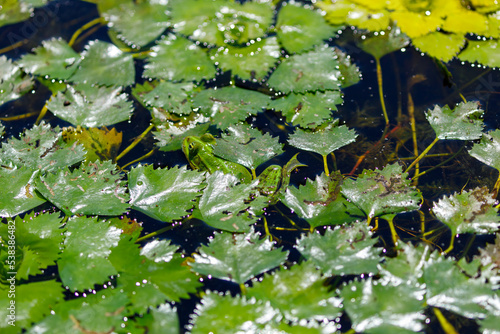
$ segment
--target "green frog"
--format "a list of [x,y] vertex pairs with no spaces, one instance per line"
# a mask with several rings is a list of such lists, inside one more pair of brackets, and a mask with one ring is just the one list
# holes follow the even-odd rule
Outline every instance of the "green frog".
[[252,180],[252,176],[248,169],[242,165],[217,157],[213,153],[213,147],[216,143],[215,139],[212,135],[207,133],[199,137],[193,136],[189,136],[184,139],[182,145],[182,149],[190,165],[194,169],[198,169],[201,171],[206,171],[210,173],[213,173],[219,170],[226,174],[231,174],[235,176],[243,183],[247,183]]

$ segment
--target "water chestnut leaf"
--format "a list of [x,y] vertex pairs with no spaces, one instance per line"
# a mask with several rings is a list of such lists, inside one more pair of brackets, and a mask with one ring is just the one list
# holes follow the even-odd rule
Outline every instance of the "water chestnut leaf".
[[[480,261],[480,272],[481,278],[491,283],[494,290],[498,290],[500,286],[500,238],[497,233],[494,244],[489,244],[484,248],[479,250],[479,255],[474,256],[474,261]],[[477,269],[474,274],[475,274],[479,271]],[[475,277],[475,275],[471,275],[469,276]]]
[[72,171],[66,168],[58,171],[54,174],[50,173],[36,180],[36,189],[47,199],[63,211],[67,215],[77,214],[96,215],[103,215],[108,216],[119,215],[125,212],[129,206],[127,203],[129,196],[126,192],[126,188],[121,174],[116,170],[116,166],[108,160],[102,163],[98,162],[85,164]]
[[251,169],[256,169],[258,166],[283,152],[283,144],[280,144],[277,137],[272,137],[268,134],[262,134],[259,130],[243,124],[235,124],[226,129],[227,134],[223,134],[221,138],[217,140],[214,150],[214,154],[222,158],[242,165]]
[[202,115],[196,115],[196,117],[186,122],[179,122],[183,124],[180,124],[172,122],[167,122],[160,126],[157,126],[157,131],[153,132],[155,138],[158,142],[155,145],[159,147],[160,151],[171,151],[180,150],[182,147],[182,143],[186,137],[191,136],[199,137],[207,132],[210,125],[209,118],[205,117]]
[[354,142],[357,136],[354,130],[351,130],[345,125],[338,126],[338,121],[336,121],[327,125],[316,131],[302,130],[304,129],[297,128],[294,133],[289,136],[288,144],[303,150],[310,151],[321,154],[322,156],[326,156],[339,148]]
[[[108,9],[104,10],[98,6],[101,16],[105,18],[110,28],[119,32],[118,36],[128,44],[134,47],[141,47],[146,45],[160,36],[166,28],[170,27],[167,4],[166,2],[157,1],[155,2],[126,2],[120,3]],[[127,15],[122,14],[127,12]]]
[[500,57],[497,51],[498,43],[497,39],[491,39],[484,41],[468,41],[467,47],[462,51],[458,57],[463,61],[467,61],[471,63],[477,62],[491,67],[500,67]]
[[429,109],[425,114],[428,121],[434,130],[438,139],[474,140],[478,139],[482,136],[483,122],[479,117],[483,114],[483,110],[479,106],[479,102],[461,102],[452,110],[447,105],[442,108],[436,105],[432,110]]
[[306,219],[312,229],[319,226],[341,224],[355,220],[357,216],[361,216],[362,212],[353,204],[345,199],[340,193],[340,187],[342,183],[342,175],[338,172],[333,172],[328,178],[324,173],[316,177],[314,181],[307,179],[306,184],[298,188],[294,187],[288,187],[281,201],[292,210],[301,218]]
[[311,320],[315,319],[319,321],[326,319],[333,319],[340,315],[340,299],[336,297],[334,291],[325,286],[325,278],[311,261],[305,261],[300,264],[295,264],[289,270],[282,269],[269,275],[266,274],[263,279],[258,282],[254,282],[253,287],[249,288],[246,294],[247,297],[252,297],[265,302],[269,302],[272,307],[279,310],[289,322],[297,322],[303,319]]
[[42,41],[42,46],[38,47],[33,50],[34,54],[24,54],[20,60],[16,62],[27,72],[42,76],[48,76],[52,78],[65,80],[69,78],[75,71],[81,60],[79,54],[72,49],[67,43],[67,42],[60,38],[53,38],[48,40]]
[[143,316],[134,318],[135,327],[143,329],[143,328],[147,328],[149,334],[160,334],[164,333],[167,328],[170,334],[180,334],[180,327],[178,314],[176,308],[171,306],[169,303],[159,305],[157,308],[150,308],[149,313],[143,315]]
[[[12,326],[6,321],[0,322],[0,330],[4,333],[20,333],[22,328],[29,328],[33,322],[40,321],[44,316],[49,314],[54,305],[64,299],[63,288],[55,279],[24,284],[16,284],[15,291],[15,299],[16,315],[15,322],[16,326]],[[7,290],[1,289],[0,298],[0,317],[5,320],[9,319],[10,312],[9,308],[11,304],[11,298],[8,298]]]
[[208,1],[204,0],[170,0],[169,3],[171,10],[171,21],[176,32],[187,36],[196,33],[195,36],[203,35],[201,31],[197,31],[202,25],[206,26],[206,23],[210,21],[216,17],[217,13],[224,5],[228,5],[230,1],[224,0],[212,0]]
[[333,49],[325,45],[321,45],[306,53],[291,56],[285,59],[271,75],[268,81],[269,86],[278,91],[286,93],[294,92],[299,93],[304,93],[308,91],[315,91],[336,90],[340,89],[342,75],[338,68],[339,65],[338,58]]
[[223,71],[231,71],[231,74],[245,80],[262,81],[269,72],[270,68],[277,62],[281,54],[279,46],[276,37],[269,37],[257,41],[247,46],[239,47],[229,45],[225,45],[210,51],[211,59],[214,60]]
[[72,81],[76,83],[90,83],[111,86],[127,86],[133,84],[135,79],[135,69],[132,55],[125,53],[113,44],[97,40],[88,42],[82,55],[83,59],[80,63],[76,72],[70,79]]
[[211,239],[208,245],[202,245],[198,250],[198,254],[194,253],[194,261],[190,264],[193,270],[203,275],[209,275],[213,277],[234,282],[238,284],[242,284],[260,274],[276,267],[284,263],[288,256],[288,251],[283,252],[281,248],[275,249],[272,242],[267,239],[261,239],[260,234],[253,231],[253,228],[250,232],[242,234],[218,233]]
[[489,166],[494,168],[500,171],[500,130],[494,130],[487,133],[483,133],[481,139],[479,143],[475,143],[472,147],[468,152],[471,156],[475,158]]
[[309,7],[305,7],[295,3],[284,3],[279,11],[276,24],[277,34],[281,45],[290,53],[298,53],[311,48],[315,45],[322,44],[322,40],[328,39],[332,34],[341,27],[333,27],[326,23],[320,12],[313,10]]
[[47,0],[4,0],[2,3],[2,11],[0,14],[0,27],[11,24],[28,19],[33,13],[34,7],[44,6]]
[[192,83],[174,83],[166,81],[159,82],[155,88],[146,94],[143,95],[142,98],[146,105],[156,108],[163,109],[169,112],[171,112],[177,115],[189,115],[192,111],[191,95],[193,94],[194,86]]
[[220,129],[225,129],[232,125],[244,120],[251,115],[255,115],[263,109],[267,107],[270,100],[268,96],[258,92],[231,86],[220,89],[207,89],[202,91],[195,96],[193,100],[193,107],[199,108],[201,113],[207,117],[211,117],[213,123]]
[[89,289],[93,288],[95,284],[101,284],[105,282],[109,276],[118,274],[116,270],[108,259],[110,253],[112,248],[117,246],[120,239],[121,230],[104,220],[82,216],[70,218],[66,225],[66,238],[64,242],[65,247],[58,264],[59,275],[63,284],[68,287],[71,291]]
[[397,164],[386,165],[382,170],[364,170],[362,174],[355,180],[349,179],[345,180],[341,189],[341,193],[350,201],[360,208],[366,215],[369,219],[386,214],[394,214],[416,210],[420,208],[421,195],[420,191],[410,184],[410,180],[407,179],[407,173],[403,173],[402,167]]
[[335,48],[334,51],[338,58],[339,65],[339,69],[342,75],[341,83],[342,89],[356,84],[361,80],[361,74],[359,68],[356,64],[352,63],[350,55],[349,55],[338,48]]
[[372,234],[366,222],[357,222],[350,225],[338,226],[332,229],[326,229],[325,234],[313,233],[304,236],[298,240],[296,247],[303,256],[309,261],[313,262],[324,274],[329,276],[336,275],[354,275],[366,273],[378,273],[377,264],[383,259],[379,256],[380,250],[374,247],[377,242],[377,238],[371,238]]
[[204,187],[205,174],[195,171],[188,170],[185,166],[181,168],[175,167],[169,169],[153,168],[153,165],[143,166],[139,165],[138,167],[132,168],[128,174],[128,178],[130,198],[130,204],[132,208],[142,212],[151,217],[160,221],[169,222],[187,215],[187,210],[191,209],[194,205],[194,201]]
[[495,207],[496,201],[492,193],[485,187],[480,188],[478,187],[473,190],[462,192],[461,194],[457,193],[449,196],[445,196],[433,205],[432,211],[438,219],[447,225],[451,230],[452,235],[466,233],[472,233],[483,234],[497,231],[500,227],[500,218]]
[[170,35],[168,37],[162,38],[152,50],[147,59],[143,76],[150,78],[155,78],[176,81],[200,81],[203,79],[208,79],[214,77],[216,73],[214,65],[210,60],[206,52],[189,40],[180,36]]
[[9,161],[19,167],[24,166],[33,169],[38,169],[42,171],[54,171],[67,166],[71,166],[82,161],[85,157],[85,152],[83,146],[76,143],[68,143],[64,142],[59,127],[51,128],[51,126],[42,121],[39,125],[35,125],[30,129],[25,130],[20,139],[10,138],[7,143],[3,143],[0,153],[0,160],[4,164],[8,164]]
[[424,328],[423,322],[426,317],[424,313],[425,305],[421,290],[417,288],[404,283],[399,285],[382,284],[370,279],[363,281],[352,281],[341,289],[340,295],[343,299],[344,308],[352,323],[352,329],[357,332],[382,334],[388,333],[392,334],[421,332]]
[[88,127],[97,127],[106,126],[129,120],[133,109],[132,101],[127,100],[127,94],[122,92],[122,87],[101,87],[84,84],[74,86],[68,85],[64,93],[59,92],[51,98],[47,105],[48,109],[56,116],[73,124]]
[[61,250],[61,244],[63,240],[63,233],[66,229],[61,228],[61,219],[57,213],[52,214],[46,213],[35,215],[33,212],[25,215],[22,219],[19,215],[14,220],[10,220],[7,224],[0,224],[0,236],[2,241],[2,247],[1,251],[2,257],[6,257],[7,253],[7,244],[9,239],[9,230],[8,225],[15,227],[16,245],[17,251],[23,250],[24,254],[29,254],[29,256],[24,256],[16,261],[16,267],[12,268],[3,261],[2,262],[7,272],[17,272],[16,277],[17,280],[23,279],[27,280],[29,276],[34,276],[43,272],[41,271],[51,265],[55,265]]
[[269,107],[277,111],[281,111],[282,115],[286,117],[286,121],[294,125],[298,125],[304,128],[314,128],[329,120],[332,116],[331,110],[337,110],[336,105],[340,105],[343,101],[342,94],[338,91],[324,91],[326,92],[307,93],[303,94],[291,93],[286,96],[272,100],[269,105]]
[[140,255],[146,257],[151,260],[155,262],[169,262],[173,257],[175,253],[180,247],[176,245],[171,245],[170,240],[164,239],[162,240],[154,240],[146,244],[141,248]]
[[10,165],[12,166],[0,166],[0,184],[2,184],[2,190],[0,193],[0,202],[2,205],[0,208],[0,217],[13,217],[21,213],[34,208],[46,202],[46,199],[35,192],[35,180],[38,176],[38,171],[24,167],[17,167]]
[[374,58],[379,59],[386,55],[398,50],[408,45],[410,41],[408,37],[397,28],[395,27],[390,29],[383,34],[377,34],[364,39],[359,43],[359,47],[364,51],[372,55]]
[[[412,39],[412,44],[421,51],[426,53],[431,56],[446,62],[454,58],[458,54],[465,44],[466,40],[463,34],[447,33],[446,34],[439,32],[431,32],[431,33]],[[441,47],[436,47],[437,44]]]
[[195,293],[197,288],[202,285],[198,280],[195,274],[190,271],[189,267],[185,265],[185,259],[179,254],[173,254],[167,263],[164,256],[171,251],[158,244],[155,251],[160,251],[160,254],[153,255],[148,249],[144,250],[139,250],[138,245],[127,238],[122,238],[117,247],[112,249],[109,259],[114,267],[119,273],[117,280],[117,290],[122,290],[128,297],[133,304],[127,308],[133,313],[143,314],[151,307],[155,307],[164,303],[166,300],[178,302],[181,298],[188,299],[190,293]]
[[33,86],[33,82],[30,76],[25,75],[20,69],[18,65],[13,64],[11,60],[4,56],[0,56],[0,105],[1,105],[7,102],[18,98],[30,90]]
[[122,142],[122,132],[117,132],[115,127],[110,130],[105,127],[101,128],[82,128],[80,125],[75,128],[71,127],[63,128],[62,136],[65,142],[69,144],[78,143],[84,146],[86,152],[85,159],[88,162],[93,162],[98,160],[102,162],[108,160],[114,160],[118,154],[118,151]]

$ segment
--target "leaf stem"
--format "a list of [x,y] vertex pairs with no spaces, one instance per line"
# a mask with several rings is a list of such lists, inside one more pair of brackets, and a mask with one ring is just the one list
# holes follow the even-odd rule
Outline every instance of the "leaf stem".
[[116,162],[119,160],[135,147],[154,127],[154,124],[150,124],[148,128],[142,133],[126,148],[116,157],[115,162]]
[[377,79],[378,83],[378,87],[381,105],[385,120],[387,126],[389,123],[389,121],[385,104],[383,93],[383,82],[382,71],[380,63],[380,58],[375,57],[376,63]]
[[406,173],[426,155],[439,140],[439,139],[437,136],[433,141],[412,163],[404,172]]
[[[37,126],[46,114],[48,110],[48,102],[50,99],[46,101],[46,102],[39,114],[35,123]],[[54,96],[53,94],[51,97],[51,99],[53,95]]]
[[0,117],[0,120],[3,121],[12,121],[19,120],[27,118],[38,115],[40,113],[38,112],[32,112],[28,113],[14,116],[6,117]]
[[129,162],[123,166],[118,169],[123,170],[124,170],[124,168],[128,167],[128,166],[140,161],[151,156],[156,152],[156,148],[151,149],[149,152],[138,158],[130,162]]
[[434,314],[435,314],[441,326],[441,327],[446,334],[458,334],[458,333],[448,320],[447,320],[439,309],[434,307],[433,310]]
[[[460,149],[449,158],[442,162],[434,166],[429,169],[422,172],[414,175],[413,178],[413,179],[418,178],[423,175],[445,164],[456,157],[463,149],[464,147],[463,145]],[[440,156],[436,154],[432,154],[434,155],[429,155],[426,157],[435,156]],[[445,154],[448,155],[450,154]],[[442,156],[444,156],[443,154]]]
[[496,198],[498,194],[500,187],[500,173],[499,171],[499,175],[493,189],[493,197]]
[[136,243],[138,243],[148,239],[159,235],[167,231],[168,231],[174,227],[174,225],[171,225],[160,229],[156,231],[143,236],[143,237],[138,238],[135,242]]
[[[418,156],[419,155],[418,150],[418,145],[416,129],[416,124],[414,112],[414,104],[412,96],[410,92],[408,92],[408,113],[410,118],[410,122],[412,135],[413,146],[414,156]],[[415,165],[415,175],[419,175],[419,165],[417,162]],[[418,184],[418,178],[413,178],[412,181],[412,185],[415,186]]]
[[29,39],[25,39],[20,41],[19,41],[15,43],[4,48],[0,49],[0,54],[2,54],[17,48],[25,44],[29,41]]
[[99,17],[85,24],[81,27],[75,31],[70,40],[68,43],[69,46],[73,46],[73,45],[78,37],[84,30],[88,29],[93,26],[105,22],[104,19],[105,18]]
[[255,168],[251,168],[252,179],[254,180],[258,177],[256,175]]
[[447,254],[453,250],[454,246],[455,234],[452,234],[449,246],[449,247],[443,252]]
[[323,161],[324,169],[326,176],[329,176],[330,174],[328,167],[327,158],[327,156],[325,155],[323,156],[321,157],[323,157]]
[[395,246],[397,246],[399,238],[398,234],[397,233],[393,222],[395,215],[396,214],[388,214],[382,217],[383,218],[388,222],[390,229],[392,240]]
[[239,285],[241,292],[242,295],[246,295],[247,291],[246,287],[244,283],[240,283]]

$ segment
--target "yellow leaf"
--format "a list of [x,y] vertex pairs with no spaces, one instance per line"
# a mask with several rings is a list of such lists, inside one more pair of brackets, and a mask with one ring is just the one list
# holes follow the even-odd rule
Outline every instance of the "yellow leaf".
[[88,162],[114,160],[117,154],[122,141],[122,133],[113,128],[110,130],[105,127],[101,128],[88,128],[88,129],[77,126],[77,128],[69,127],[63,129],[63,137],[66,142],[78,142],[84,146],[86,151],[86,161]]

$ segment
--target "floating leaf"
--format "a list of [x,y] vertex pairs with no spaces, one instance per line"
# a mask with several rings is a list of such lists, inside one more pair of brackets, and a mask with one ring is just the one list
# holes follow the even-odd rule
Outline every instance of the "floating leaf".
[[179,36],[171,35],[159,41],[157,45],[153,47],[148,59],[143,75],[150,78],[157,78],[178,81],[184,80],[189,81],[197,81],[214,77],[216,72],[214,65],[209,59],[204,50],[187,39]]
[[135,69],[132,55],[126,54],[114,45],[103,41],[96,40],[88,43],[82,55],[83,58],[75,74],[69,79],[77,83],[86,83],[99,84],[111,86],[127,86],[133,84],[135,79]]
[[42,41],[42,46],[38,47],[33,50],[34,54],[25,54],[17,63],[26,71],[30,73],[42,76],[48,76],[57,79],[68,79],[75,71],[81,60],[79,54],[72,49],[67,43],[67,42],[60,38],[53,38],[49,40]]
[[483,133],[480,143],[475,143],[469,151],[470,155],[475,158],[489,166],[494,168],[500,171],[500,130],[494,130],[487,133]]
[[[16,284],[15,289],[15,299],[8,298],[9,293],[2,289],[0,296],[0,317],[4,320],[0,324],[0,330],[4,333],[20,333],[22,328],[29,328],[32,323],[38,321],[51,312],[51,308],[58,302],[62,301],[64,297],[63,292],[63,287],[55,280],[42,281],[25,284]],[[14,299],[15,317],[13,322],[14,326],[9,323],[11,312],[10,308]]]
[[409,44],[409,38],[404,34],[397,28],[393,28],[382,34],[377,33],[377,34],[364,39],[359,43],[359,47],[364,51],[368,53],[374,57],[374,58],[379,59],[388,54],[401,49]]
[[143,166],[139,165],[138,167],[132,168],[128,175],[130,198],[130,203],[132,208],[142,212],[155,219],[167,222],[178,219],[188,214],[187,210],[191,209],[194,205],[194,201],[204,187],[203,182],[205,178],[204,173],[188,170],[184,167],[180,168],[160,169],[162,168],[153,169],[153,165]]
[[255,42],[245,47],[234,47],[229,45],[225,45],[211,51],[211,59],[215,61],[222,70],[226,71],[230,70],[232,75],[235,75],[242,79],[258,81],[262,81],[269,72],[271,67],[277,62],[281,54],[280,49],[276,37],[269,37]]
[[156,140],[159,141],[155,144],[160,148],[161,151],[170,151],[181,150],[183,139],[189,136],[200,136],[206,133],[211,123],[206,122],[210,119],[198,114],[198,117],[186,123],[182,122],[180,126],[172,122],[168,122],[162,126],[158,126],[156,132],[153,132]]
[[360,71],[358,66],[357,66],[351,62],[351,57],[338,48],[335,48],[334,51],[338,58],[339,65],[339,69],[342,75],[341,84],[342,88],[348,87],[358,83],[360,81],[361,77]]
[[306,53],[298,55],[294,55],[284,60],[272,74],[268,82],[271,87],[279,91],[286,93],[292,92],[301,93],[309,91],[339,90],[341,83],[341,74],[338,68],[338,63],[337,56],[332,49],[325,45],[322,45]]
[[43,272],[41,271],[51,265],[55,265],[57,259],[58,259],[65,229],[61,229],[61,219],[58,214],[51,214],[45,213],[36,216],[32,213],[21,218],[19,216],[5,224],[0,225],[0,236],[4,243],[5,251],[7,255],[7,242],[12,239],[9,236],[15,233],[16,247],[17,252],[22,249],[31,254],[30,258],[24,256],[21,261],[7,261],[10,263],[17,262],[15,267],[6,266],[7,272],[17,272],[16,277],[17,280],[27,280],[29,276],[34,276]]
[[278,39],[283,46],[289,53],[298,53],[311,48],[315,45],[322,43],[322,41],[332,36],[340,27],[333,27],[327,24],[320,13],[309,8],[293,3],[284,3],[278,14],[276,26]]
[[315,268],[311,261],[305,261],[300,264],[296,264],[288,270],[282,269],[273,273],[272,275],[265,275],[263,279],[253,284],[253,287],[249,288],[246,294],[247,297],[254,297],[258,300],[269,302],[272,307],[279,310],[285,317],[288,321],[297,322],[302,319],[323,321],[324,318],[333,319],[339,315],[340,311],[340,299],[335,297],[334,291],[329,291],[325,284],[325,278],[320,271]]
[[26,167],[0,166],[0,184],[2,184],[2,190],[0,193],[0,203],[2,203],[0,210],[0,217],[13,217],[21,213],[34,208],[44,203],[46,200],[38,195],[35,191],[34,183],[36,178],[38,177],[38,173],[34,170]]
[[342,176],[337,172],[330,174],[330,179],[324,173],[316,177],[314,181],[308,179],[304,185],[298,188],[292,187],[288,187],[281,201],[292,210],[301,218],[306,219],[312,228],[320,226],[341,224],[355,220],[357,215],[358,217],[363,213],[354,205],[343,197],[340,193],[340,186],[342,182]]
[[192,269],[198,273],[242,284],[260,274],[276,267],[284,263],[288,255],[288,251],[283,252],[282,249],[273,249],[273,243],[266,239],[260,239],[260,234],[253,231],[253,228],[250,232],[243,234],[217,233],[207,246],[203,245],[198,249],[199,255],[194,253],[194,260],[191,264]]
[[128,207],[128,195],[123,181],[121,181],[122,175],[116,170],[116,166],[110,162],[101,162],[90,163],[72,171],[66,169],[58,171],[54,174],[50,173],[42,177],[36,181],[36,188],[42,195],[68,215],[74,214],[99,215],[118,215],[124,213]]
[[326,275],[353,275],[367,273],[378,273],[377,265],[382,259],[379,255],[380,251],[373,246],[377,243],[377,238],[371,238],[372,233],[365,222],[358,222],[351,225],[338,226],[333,229],[326,229],[324,236],[317,233],[313,233],[304,236],[298,240],[296,247],[307,260],[313,262]]
[[117,290],[122,289],[131,301],[132,305],[128,307],[132,313],[145,314],[150,307],[155,307],[162,304],[167,300],[179,302],[181,298],[188,299],[190,293],[194,293],[201,284],[198,280],[195,274],[190,271],[189,267],[185,265],[185,259],[179,254],[174,254],[172,258],[167,262],[163,260],[157,261],[158,257],[150,258],[152,254],[147,254],[141,255],[142,252],[134,242],[123,238],[117,247],[113,248],[108,258],[119,273],[119,277],[117,277]]
[[55,115],[75,125],[79,125],[87,127],[95,127],[106,126],[128,120],[130,117],[133,109],[132,102],[127,100],[127,94],[122,92],[122,87],[100,87],[88,85],[80,85],[72,86],[68,85],[64,94],[58,92],[56,96],[51,98],[47,105],[50,111]]
[[69,287],[71,291],[88,289],[92,289],[95,284],[100,284],[106,281],[110,275],[115,275],[117,272],[108,259],[112,247],[117,246],[120,239],[121,230],[105,221],[82,216],[71,218],[66,225],[67,230],[66,234],[66,238],[64,242],[65,248],[58,263],[59,274],[63,284]]
[[272,137],[268,134],[262,134],[259,130],[246,125],[237,124],[227,128],[227,134],[223,134],[222,138],[218,139],[214,149],[214,154],[222,158],[242,165],[251,169],[255,169],[261,164],[282,153],[283,144],[279,143],[278,138]]
[[[159,37],[165,29],[169,27],[169,21],[167,3],[159,1],[153,2],[128,2],[120,3],[112,8],[101,12],[101,16],[105,18],[108,22],[109,27],[119,32],[118,37],[126,41],[129,45],[142,47]],[[127,12],[127,16],[122,14]]]
[[364,170],[362,174],[355,180],[349,179],[345,180],[341,190],[342,194],[350,201],[360,208],[366,214],[369,219],[378,216],[416,210],[420,208],[421,195],[419,190],[410,185],[410,180],[407,179],[407,173],[403,173],[402,167],[397,164],[388,165],[381,170]]
[[96,128],[82,128],[81,126],[74,127],[63,128],[62,138],[69,144],[76,142],[80,144],[85,148],[86,154],[86,161],[93,162],[98,160],[102,162],[108,160],[114,160],[118,154],[118,151],[122,142],[122,132],[117,132],[115,128],[109,130],[105,127],[100,129]]
[[[412,39],[412,44],[421,51],[426,53],[430,56],[434,57],[446,62],[455,57],[463,47],[466,41],[465,37],[461,34],[457,34],[449,33],[445,34],[440,32],[434,32]],[[439,48],[435,46],[439,44]]]
[[436,133],[436,138],[441,139],[472,140],[479,139],[482,135],[483,121],[478,118],[483,114],[483,110],[479,108],[479,102],[462,102],[457,105],[455,109],[451,110],[447,105],[442,108],[436,105],[433,110],[428,110],[425,115],[428,121]]
[[[479,255],[474,256],[474,260],[480,261],[481,267],[480,271],[481,277],[488,281],[492,284],[492,288],[497,290],[500,286],[500,238],[497,233],[494,244],[489,244],[484,248],[479,250]],[[476,274],[477,270],[473,273]]]
[[337,110],[336,106],[343,103],[342,94],[338,91],[324,91],[326,92],[309,93],[301,94],[291,93],[288,95],[271,101],[269,107],[278,111],[282,111],[282,115],[286,117],[287,122],[304,127],[315,128],[327,120],[332,119],[331,110]]
[[179,246],[170,244],[170,240],[166,239],[161,240],[154,240],[149,242],[142,247],[140,251],[140,255],[146,257],[151,260],[155,262],[169,262],[173,258],[175,253],[179,248]]
[[0,105],[12,100],[17,99],[28,91],[33,87],[33,82],[31,77],[24,75],[21,71],[18,66],[12,63],[9,59],[4,56],[0,56]]
[[191,83],[175,83],[164,81],[158,84],[153,90],[143,96],[143,101],[148,105],[153,107],[160,108],[178,115],[189,115],[192,111],[191,95],[192,95],[195,86]]
[[[187,36],[195,33],[200,26],[204,23],[215,18],[218,11],[223,5],[228,5],[228,0],[213,0],[209,1],[203,0],[170,0],[169,4],[171,8],[172,23],[175,31]],[[201,31],[196,33],[196,36],[201,35]]]
[[212,118],[214,124],[221,129],[225,129],[232,125],[244,120],[251,115],[255,115],[268,105],[269,101],[268,96],[258,92],[232,86],[219,89],[211,89],[203,90],[194,97],[193,102],[193,107],[199,107],[202,114]]
[[0,27],[22,21],[28,19],[33,14],[33,10],[35,6],[37,7],[45,5],[46,0],[4,0],[2,3],[2,11],[0,14]]
[[291,135],[289,137],[288,143],[293,146],[303,150],[310,151],[326,156],[339,148],[349,144],[355,141],[357,135],[354,131],[349,129],[344,125],[338,126],[338,120],[317,131],[313,131],[303,130],[299,128]]
[[458,57],[463,61],[467,61],[473,63],[475,62],[492,67],[500,67],[500,57],[498,51],[498,41],[495,39],[491,39],[486,41],[468,41],[468,46],[462,51]]
[[165,332],[165,329],[168,329],[169,333],[174,334],[180,334],[180,328],[179,319],[176,308],[171,306],[169,303],[165,303],[158,306],[158,308],[150,308],[149,313],[143,315],[143,316],[134,318],[135,323],[137,328],[147,328],[149,334],[161,334]]
[[452,230],[452,235],[466,233],[476,233],[481,234],[490,233],[496,231],[500,228],[500,218],[497,213],[497,209],[493,206],[496,202],[492,193],[485,187],[481,188],[475,188],[474,190],[463,192],[460,194],[456,193],[450,196],[445,196],[433,205],[432,211],[438,219],[447,225]]
[[426,317],[423,312],[425,308],[422,290],[404,283],[396,286],[388,284],[381,284],[370,279],[363,281],[354,281],[345,286],[340,292],[346,312],[352,322],[352,329],[357,332],[370,333],[385,333],[392,334],[421,332],[424,328],[423,322]]
[[82,145],[75,143],[65,143],[62,138],[62,135],[58,127],[54,128],[42,121],[40,125],[35,125],[30,129],[26,130],[20,139],[10,138],[8,142],[3,144],[0,153],[0,159],[5,165],[9,160],[17,166],[24,166],[33,169],[38,169],[42,171],[54,171],[67,166],[71,166],[83,160],[85,156],[85,152]]

